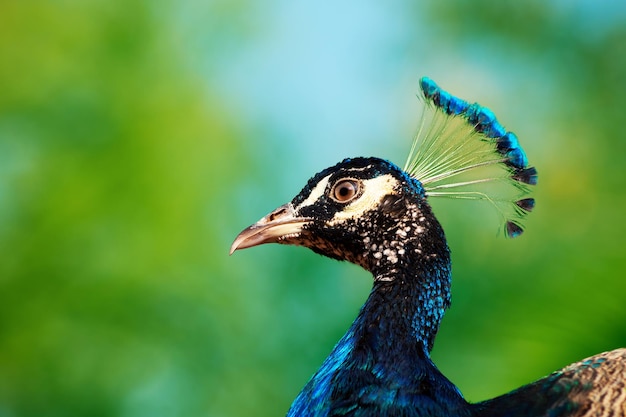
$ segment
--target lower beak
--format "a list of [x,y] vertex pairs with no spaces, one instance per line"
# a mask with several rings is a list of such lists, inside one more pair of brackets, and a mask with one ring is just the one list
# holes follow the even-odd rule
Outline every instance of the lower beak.
[[231,256],[237,249],[243,249],[267,243],[278,243],[290,237],[297,237],[302,231],[303,226],[309,223],[310,219],[296,217],[293,207],[291,203],[288,203],[279,207],[261,219],[256,223],[243,230],[235,239],[230,250]]

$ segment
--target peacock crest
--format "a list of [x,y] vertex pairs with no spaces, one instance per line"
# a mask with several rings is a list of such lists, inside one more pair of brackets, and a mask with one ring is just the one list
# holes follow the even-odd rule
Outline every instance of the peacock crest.
[[535,202],[530,196],[531,186],[537,184],[537,170],[533,167],[529,167],[526,155],[514,133],[506,130],[499,122],[493,112],[477,103],[472,104],[443,90],[431,78],[423,77],[420,81],[421,92],[419,96],[425,104],[404,171],[421,182],[428,196],[486,200],[494,206],[502,217],[506,236],[517,237],[523,232],[523,219],[534,208]]

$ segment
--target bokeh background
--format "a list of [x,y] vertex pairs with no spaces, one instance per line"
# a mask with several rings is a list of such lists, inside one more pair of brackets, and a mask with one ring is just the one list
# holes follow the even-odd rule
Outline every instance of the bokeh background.
[[536,210],[529,218],[524,236],[512,241],[498,235],[497,217],[488,204],[442,201],[432,202],[448,234],[454,261],[453,306],[446,316],[433,355],[440,368],[472,402],[498,395],[588,355],[626,345],[625,213],[626,5],[622,0],[440,1],[344,2],[220,0],[0,1],[0,416],[284,416],[291,402],[352,321],[370,289],[371,277],[356,267],[322,258],[301,248],[268,245],[227,256],[234,235],[272,209],[292,198],[312,174],[348,156],[381,156],[403,165],[419,115],[418,78],[427,74],[450,92],[493,108],[504,125],[517,133],[540,174]]

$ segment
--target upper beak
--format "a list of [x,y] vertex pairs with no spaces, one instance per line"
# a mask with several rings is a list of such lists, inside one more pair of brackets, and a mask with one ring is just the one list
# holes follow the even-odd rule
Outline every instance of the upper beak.
[[303,226],[310,222],[309,218],[297,218],[291,203],[288,203],[279,207],[261,219],[256,223],[243,230],[235,239],[230,250],[230,254],[239,249],[243,249],[267,243],[275,243],[288,236],[301,233]]

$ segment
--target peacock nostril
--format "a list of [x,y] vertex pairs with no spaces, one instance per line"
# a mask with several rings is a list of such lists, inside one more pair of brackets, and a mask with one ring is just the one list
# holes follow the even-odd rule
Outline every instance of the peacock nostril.
[[269,215],[269,220],[272,221],[273,221],[282,216],[286,213],[286,209],[285,208],[281,208],[273,212]]

